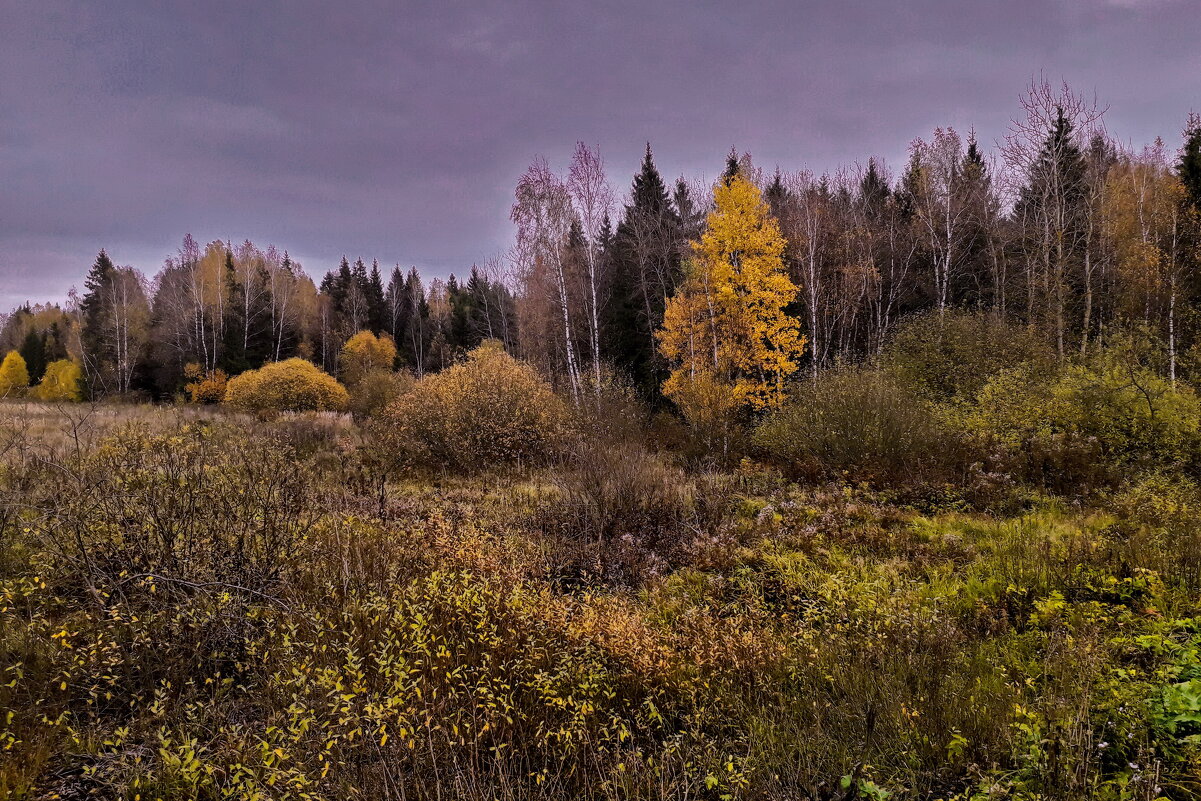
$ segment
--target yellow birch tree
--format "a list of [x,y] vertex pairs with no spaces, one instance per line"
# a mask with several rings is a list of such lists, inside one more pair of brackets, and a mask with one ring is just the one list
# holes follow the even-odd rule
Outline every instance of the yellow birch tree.
[[25,360],[17,351],[13,350],[8,353],[0,364],[0,398],[12,398],[21,396],[29,385],[30,379]]
[[797,297],[798,289],[788,276],[782,259],[785,241],[756,186],[737,173],[714,188],[715,210],[709,214],[701,240],[693,244],[693,254],[686,278],[666,306],[663,326],[657,335],[660,351],[673,368],[662,389],[677,404],[692,423],[703,424],[742,409],[757,411],[778,407],[784,398],[784,380],[796,371],[806,341],[784,308]]

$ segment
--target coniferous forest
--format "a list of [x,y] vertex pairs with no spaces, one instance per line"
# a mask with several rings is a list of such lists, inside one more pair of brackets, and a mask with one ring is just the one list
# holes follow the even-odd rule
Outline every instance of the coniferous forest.
[[947,126],[911,142],[903,165],[873,156],[830,172],[761,165],[739,149],[714,158],[715,178],[663,176],[650,143],[634,176],[612,176],[598,148],[581,142],[565,165],[536,157],[513,184],[511,250],[441,278],[351,252],[335,265],[300,265],[282,245],[184,239],[153,276],[127,265],[101,241],[66,302],[27,302],[3,317],[0,343],[0,796],[17,799],[1018,799],[1181,800],[1201,796],[1201,117],[1183,115],[1180,134],[1134,147],[1107,132],[1103,107],[1071,87],[1036,79],[1021,96],[1006,134],[992,144]]

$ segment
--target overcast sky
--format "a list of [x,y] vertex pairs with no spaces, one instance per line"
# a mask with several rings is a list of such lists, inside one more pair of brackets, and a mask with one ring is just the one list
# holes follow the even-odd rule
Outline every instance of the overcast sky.
[[418,266],[426,276],[446,275],[509,247],[513,233],[507,217],[516,178],[536,153],[562,169],[577,139],[600,146],[616,188],[624,194],[648,139],[665,176],[716,176],[732,144],[767,168],[827,170],[878,153],[896,167],[909,141],[941,125],[972,129],[990,146],[1004,131],[1022,89],[1039,71],[1096,95],[1108,106],[1107,127],[1118,139],[1140,145],[1161,134],[1174,151],[1188,110],[1201,107],[1201,4],[1194,0],[926,0],[734,2],[571,2],[512,0],[498,3],[269,0],[219,2],[0,0],[0,306],[63,297],[84,275],[99,248],[152,276],[188,231],[200,241],[250,239],[288,249],[317,278],[343,255]]

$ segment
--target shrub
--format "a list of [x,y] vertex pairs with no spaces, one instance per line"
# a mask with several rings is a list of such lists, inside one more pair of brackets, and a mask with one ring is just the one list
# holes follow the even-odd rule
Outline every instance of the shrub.
[[285,411],[345,411],[349,404],[349,396],[345,388],[335,379],[308,361],[298,358],[291,359],[266,365],[260,369],[247,371],[229,380],[223,403],[238,409],[262,412]]
[[1006,370],[990,380],[979,393],[975,405],[966,414],[964,423],[971,434],[996,443],[1008,450],[1028,476],[1067,487],[1094,474],[1103,468],[1194,466],[1201,437],[1201,404],[1190,387],[1174,386],[1151,370],[1109,351],[1084,364],[1072,364],[1050,373],[1029,367]]
[[672,399],[690,426],[691,441],[687,450],[694,455],[728,458],[740,432],[739,423],[743,401],[730,385],[704,370],[699,370],[687,380],[676,382]]
[[699,552],[720,546],[728,555],[733,549],[725,541],[732,504],[731,482],[719,474],[691,475],[634,443],[619,446],[600,444],[582,445],[552,477],[555,492],[540,510],[542,528],[557,533],[570,543],[563,572],[597,572],[608,581],[635,583],[648,575],[661,574],[695,559]]
[[395,464],[473,470],[494,462],[528,462],[546,459],[562,444],[569,420],[565,405],[532,367],[507,355],[498,343],[488,341],[469,354],[466,362],[424,378],[385,410],[375,428],[378,440]]
[[391,337],[386,334],[379,337],[369,331],[360,331],[350,338],[342,348],[339,361],[341,379],[348,385],[356,384],[374,371],[391,371],[397,355],[397,349]]
[[194,404],[214,404],[221,403],[224,399],[227,387],[228,377],[224,371],[220,369],[202,373],[199,364],[189,363],[184,370],[185,377],[191,379],[184,387],[189,394],[190,402]]
[[627,379],[605,370],[599,384],[590,381],[586,387],[583,401],[574,412],[574,425],[583,438],[590,441],[616,444],[635,443],[645,443],[648,436],[649,410],[644,405]]
[[21,396],[29,386],[30,380],[25,360],[16,350],[9,352],[0,364],[0,398]]
[[415,380],[410,374],[383,369],[373,369],[349,386],[350,410],[357,419],[363,419],[377,414],[414,386]]
[[147,573],[177,582],[171,589],[186,592],[190,583],[218,581],[262,592],[298,559],[302,541],[326,501],[313,491],[311,476],[295,450],[275,436],[260,436],[238,427],[184,425],[162,434],[147,434],[141,426],[129,425],[100,441],[95,448],[67,458],[74,481],[67,487],[45,475],[37,499],[40,517],[30,532],[39,542],[55,544],[60,531],[79,529],[81,538],[61,545],[73,559],[90,563],[93,573],[82,580],[119,583],[136,574]]
[[80,385],[82,374],[80,367],[77,363],[69,359],[61,359],[50,363],[47,367],[42,379],[35,390],[36,397],[40,400],[50,402],[76,402],[82,399],[82,391]]
[[765,458],[782,464],[798,475],[812,479],[845,474],[848,478],[883,484],[929,479],[935,471],[953,461],[954,450],[946,447],[955,441],[951,432],[939,423],[930,406],[885,371],[865,367],[831,371],[799,387],[785,407],[765,420],[754,433],[753,443]]
[[1194,593],[1201,583],[1201,490],[1196,481],[1183,476],[1159,473],[1148,475],[1128,484],[1110,498],[1107,505],[1119,518],[1119,524],[1109,533],[1118,546],[1125,562],[1155,571],[1166,578],[1182,582]]
[[1030,362],[1048,364],[1051,358],[1050,348],[1032,328],[1006,322],[995,315],[954,311],[946,311],[940,315],[934,312],[913,317],[900,325],[884,351],[884,362],[906,384],[928,398],[939,400],[973,397],[991,377],[1002,370]]

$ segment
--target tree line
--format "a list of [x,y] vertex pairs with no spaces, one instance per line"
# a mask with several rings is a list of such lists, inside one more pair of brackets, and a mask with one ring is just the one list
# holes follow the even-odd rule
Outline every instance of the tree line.
[[[879,157],[825,174],[760,168],[749,155],[731,151],[719,182],[664,181],[649,144],[626,196],[618,202],[598,151],[580,143],[562,175],[538,157],[518,180],[510,216],[517,232],[511,252],[467,269],[465,277],[424,281],[417,271],[345,259],[316,283],[285,250],[217,241],[202,246],[189,235],[152,280],[100,252],[83,287],[66,305],[25,305],[11,312],[0,331],[0,351],[19,350],[35,383],[47,364],[68,356],[79,362],[92,395],[143,393],[160,399],[179,393],[190,365],[231,375],[298,355],[335,374],[343,344],[359,330],[392,337],[397,367],[418,374],[441,370],[487,339],[495,339],[577,397],[615,373],[656,402],[696,342],[681,314],[695,322],[706,303],[711,339],[723,329],[727,359],[752,359],[728,343],[752,337],[763,353],[807,374],[878,353],[899,320],[916,313],[966,309],[985,311],[1040,333],[1063,359],[1095,350],[1115,330],[1137,324],[1163,341],[1169,378],[1193,369],[1201,337],[1196,301],[1201,290],[1201,116],[1189,115],[1177,153],[1160,139],[1140,149],[1121,145],[1105,130],[1102,109],[1068,86],[1034,80],[1005,136],[991,149],[949,127],[913,141],[898,176]],[[725,291],[753,297],[774,293],[783,317],[759,316],[754,323],[711,305]],[[761,202],[764,219],[719,242],[712,229],[720,192],[752,217]],[[780,245],[746,246],[736,236],[763,237],[768,221]],[[722,291],[700,291],[717,279],[728,282]],[[765,253],[778,272],[755,262]]]

